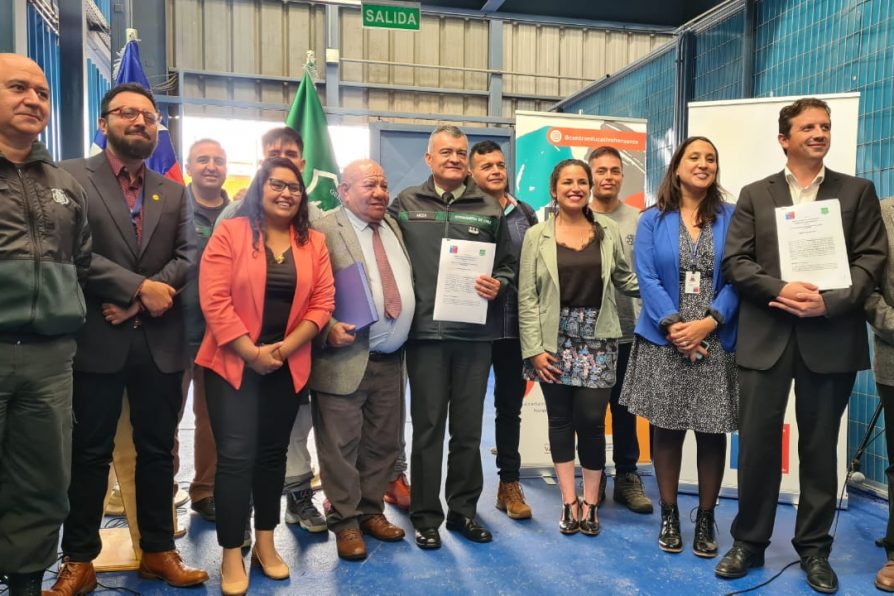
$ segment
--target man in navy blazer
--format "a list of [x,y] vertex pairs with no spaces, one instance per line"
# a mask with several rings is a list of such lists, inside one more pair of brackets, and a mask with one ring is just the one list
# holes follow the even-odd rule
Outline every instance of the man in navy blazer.
[[[737,348],[740,381],[738,482],[739,486],[739,512],[730,530],[736,542],[714,570],[722,578],[744,577],[750,567],[760,567],[772,534],[781,478],[781,450],[784,415],[791,383],[794,378],[800,461],[800,499],[793,542],[810,586],[819,592],[836,592],[839,582],[827,559],[833,542],[830,533],[838,487],[836,452],[840,421],[848,401],[857,370],[869,367],[868,343],[862,305],[880,281],[888,250],[876,192],[871,181],[833,172],[822,163],[831,143],[830,109],[824,101],[805,97],[780,110],[778,140],[787,156],[785,170],[743,188],[727,237],[723,274],[740,290],[740,332]],[[852,282],[850,288],[822,291],[810,283],[781,279],[775,210],[816,200],[839,200]]]

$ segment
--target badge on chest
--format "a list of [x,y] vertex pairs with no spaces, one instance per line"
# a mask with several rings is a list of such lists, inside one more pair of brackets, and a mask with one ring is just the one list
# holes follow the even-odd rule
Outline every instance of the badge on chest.
[[684,292],[687,294],[700,294],[701,286],[701,273],[697,271],[686,271],[684,278]]

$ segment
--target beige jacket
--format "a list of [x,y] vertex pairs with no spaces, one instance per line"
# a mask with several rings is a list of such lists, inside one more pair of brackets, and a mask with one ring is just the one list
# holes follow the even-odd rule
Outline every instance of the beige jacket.
[[[555,234],[555,218],[531,227],[525,236],[521,254],[519,281],[519,315],[520,335],[523,358],[529,358],[543,352],[556,353],[561,305]],[[596,337],[602,339],[621,338],[621,331],[613,286],[628,296],[639,297],[639,289],[636,277],[624,256],[619,229],[616,223],[601,214],[595,213],[596,220],[605,234],[601,242],[603,294],[595,330]]]
[[[874,332],[874,343],[875,351],[873,368],[875,375],[876,382],[885,385],[894,385],[894,305],[894,260],[889,258],[886,265],[885,273],[881,288],[876,288],[870,295],[866,301],[864,307],[867,319]],[[894,197],[889,197],[880,201],[881,212],[887,235],[888,249],[888,255],[894,255]]]

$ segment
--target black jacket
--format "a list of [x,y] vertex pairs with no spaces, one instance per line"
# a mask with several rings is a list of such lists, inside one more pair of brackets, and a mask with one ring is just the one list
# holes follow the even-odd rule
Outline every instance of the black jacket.
[[25,163],[17,166],[0,153],[0,298],[0,334],[15,335],[63,336],[73,334],[84,324],[86,310],[83,288],[91,262],[91,236],[87,220],[87,200],[83,188],[70,174],[56,165],[43,145],[36,141]]

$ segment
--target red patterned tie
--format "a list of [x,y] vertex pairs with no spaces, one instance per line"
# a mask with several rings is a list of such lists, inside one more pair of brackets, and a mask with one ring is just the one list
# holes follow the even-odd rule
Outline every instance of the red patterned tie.
[[401,310],[401,300],[398,287],[386,254],[384,246],[380,235],[379,224],[371,223],[370,226],[373,233],[373,246],[376,262],[382,285],[384,301],[384,308],[385,314],[388,318],[393,320],[399,317]]

